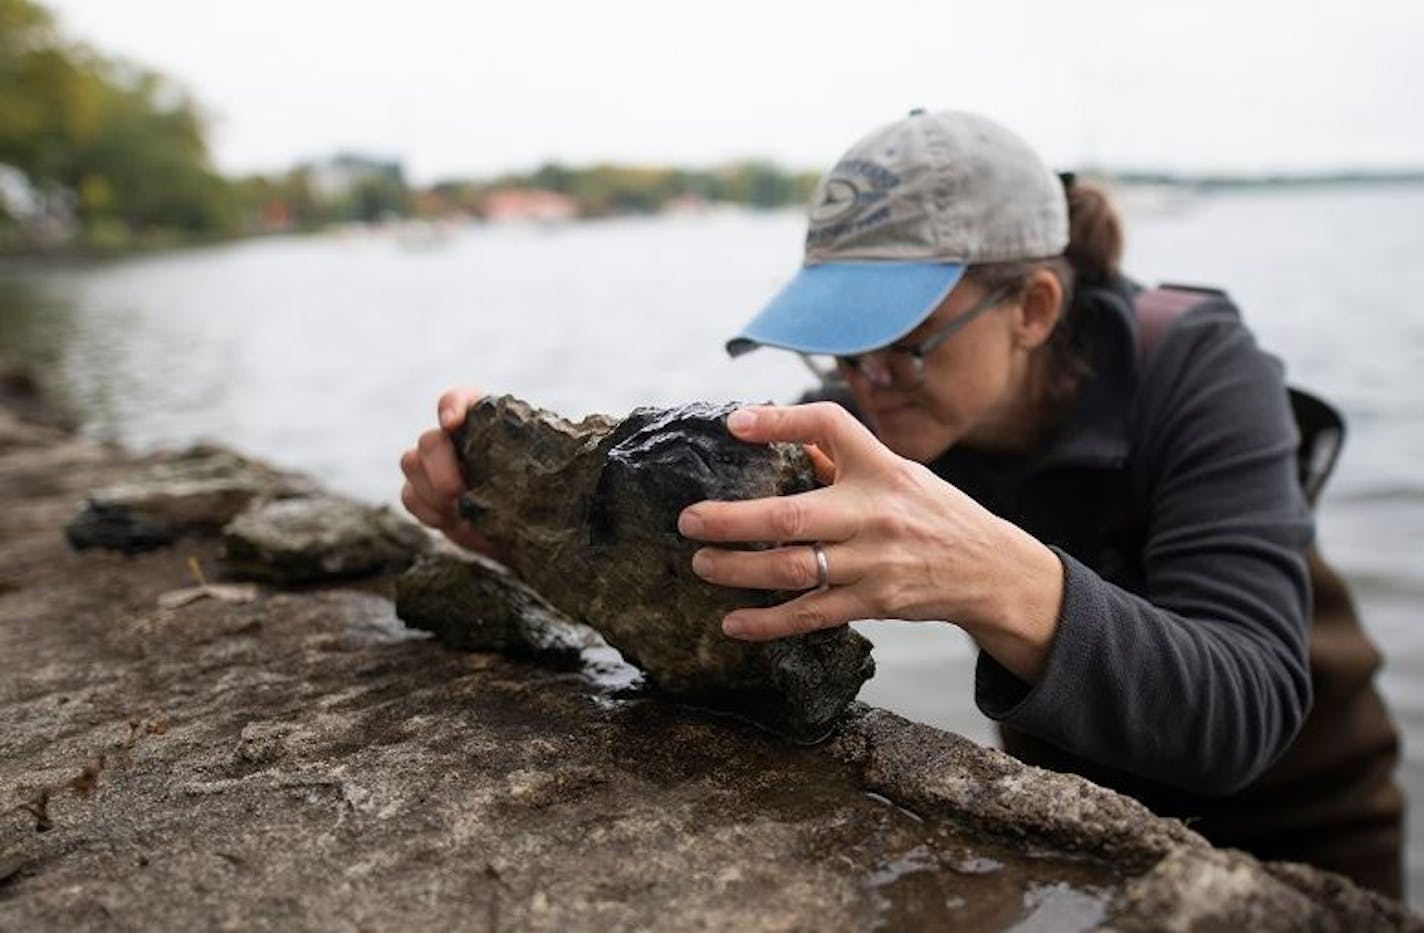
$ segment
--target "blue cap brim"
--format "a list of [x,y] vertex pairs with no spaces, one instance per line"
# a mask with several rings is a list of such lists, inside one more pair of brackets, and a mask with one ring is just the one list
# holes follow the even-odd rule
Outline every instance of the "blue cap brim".
[[903,337],[928,317],[963,276],[965,264],[891,261],[825,262],[803,268],[725,348],[734,357],[763,345],[809,353],[851,355],[881,348]]

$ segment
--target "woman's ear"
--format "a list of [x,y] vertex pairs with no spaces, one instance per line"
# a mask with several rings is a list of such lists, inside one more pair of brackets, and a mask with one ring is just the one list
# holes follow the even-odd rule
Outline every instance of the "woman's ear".
[[1044,267],[1030,273],[1023,290],[1016,322],[1016,339],[1020,347],[1027,350],[1034,349],[1046,342],[1057,323],[1061,313],[1064,294],[1063,287],[1057,276]]

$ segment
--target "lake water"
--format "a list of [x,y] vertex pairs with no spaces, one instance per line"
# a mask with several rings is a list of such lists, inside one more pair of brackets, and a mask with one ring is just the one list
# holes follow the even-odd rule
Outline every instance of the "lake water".
[[[397,456],[433,418],[434,400],[445,385],[466,381],[572,415],[699,399],[792,399],[808,384],[805,369],[788,355],[765,350],[731,362],[721,344],[796,269],[803,226],[799,213],[730,213],[611,221],[550,228],[470,227],[434,243],[369,232],[273,239],[98,264],[0,268],[0,355],[36,363],[49,386],[82,419],[85,432],[141,449],[212,439],[312,473],[345,492],[394,504],[400,486]],[[1403,780],[1415,800],[1424,799],[1424,605],[1424,401],[1417,386],[1424,362],[1424,187],[1373,187],[1184,196],[1129,192],[1123,197],[1129,224],[1128,270],[1142,279],[1228,285],[1263,343],[1286,360],[1291,380],[1318,390],[1345,409],[1351,430],[1348,447],[1319,512],[1323,549],[1355,586],[1367,625],[1389,659],[1382,684],[1407,737]],[[908,716],[991,742],[993,732],[972,705],[972,654],[966,638],[947,626],[876,623],[859,626],[876,642],[879,672],[862,697]],[[1424,810],[1412,809],[1410,872],[1414,904],[1424,904]]]

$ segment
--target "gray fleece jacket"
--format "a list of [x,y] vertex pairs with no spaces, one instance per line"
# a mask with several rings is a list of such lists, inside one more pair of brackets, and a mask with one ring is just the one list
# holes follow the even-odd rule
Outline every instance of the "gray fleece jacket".
[[1002,724],[1009,750],[1046,766],[1076,772],[1151,800],[1154,788],[1210,796],[1229,794],[1252,782],[1287,749],[1309,710],[1312,690],[1307,658],[1310,594],[1304,553],[1313,536],[1312,516],[1296,479],[1297,436],[1279,361],[1261,351],[1231,302],[1221,294],[1178,319],[1146,361],[1139,361],[1132,284],[1122,279],[1110,288],[1084,289],[1079,296],[1091,318],[1085,352],[1093,370],[1069,414],[1040,450],[1029,456],[993,456],[956,446],[930,465],[936,473],[1055,549],[1063,564],[1065,589],[1057,630],[1043,677],[1030,687],[983,653],[976,669],[976,700],[983,713]]

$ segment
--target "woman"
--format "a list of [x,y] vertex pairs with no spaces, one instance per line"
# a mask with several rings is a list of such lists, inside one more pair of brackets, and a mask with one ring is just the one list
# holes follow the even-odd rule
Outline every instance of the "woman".
[[[1313,520],[1296,478],[1297,436],[1278,362],[1261,352],[1224,295],[1206,296],[1149,349],[1140,341],[1133,302],[1139,290],[1117,272],[1122,243],[1117,219],[1099,191],[1055,177],[1019,138],[971,113],[916,113],[859,141],[821,182],[811,204],[805,267],[728,346],[733,354],[766,345],[801,352],[824,373],[828,403],[743,408],[728,419],[729,430],[744,441],[807,443],[826,487],[790,498],[693,504],[680,517],[681,534],[707,544],[694,555],[694,572],[717,585],[807,592],[777,607],[732,611],[722,625],[729,638],[771,639],[870,617],[958,624],[981,648],[974,686],[979,707],[1002,726],[1007,747],[1026,761],[1080,773],[1139,797],[1162,813],[1193,817],[1211,837],[1268,855],[1316,861],[1398,894],[1398,799],[1375,796],[1346,826],[1300,823],[1263,777],[1291,746],[1311,708],[1309,547]],[[447,436],[477,394],[465,389],[441,398],[440,425],[405,454],[403,500],[414,515],[469,548],[483,544],[453,509],[461,484]],[[1312,774],[1296,803],[1332,793]],[[752,542],[813,542],[752,551],[723,546]]]

